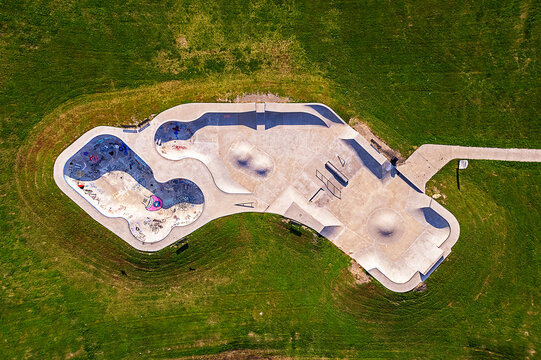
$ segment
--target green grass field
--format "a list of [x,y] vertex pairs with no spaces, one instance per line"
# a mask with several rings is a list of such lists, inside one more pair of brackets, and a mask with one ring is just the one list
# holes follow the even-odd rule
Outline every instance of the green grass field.
[[466,145],[541,148],[541,122],[538,114],[541,83],[537,51],[540,40],[539,5],[533,1],[481,2],[431,2],[371,1],[321,2],[222,1],[134,2],[0,2],[0,359],[179,358],[219,354],[233,358],[303,357],[308,358],[538,358],[540,351],[541,219],[541,165],[474,161],[461,175],[459,192],[453,163],[447,166],[426,186],[430,193],[436,186],[446,197],[442,201],[461,223],[461,236],[451,255],[428,280],[426,291],[398,294],[390,292],[374,281],[358,286],[349,271],[350,259],[326,240],[282,221],[278,216],[247,214],[216,220],[189,236],[185,246],[177,245],[151,255],[137,252],[92,219],[58,190],[51,176],[55,157],[72,141],[94,126],[127,123],[181,103],[235,98],[238,94],[269,91],[299,101],[320,101],[334,108],[344,119],[359,118],[404,155],[426,142]]

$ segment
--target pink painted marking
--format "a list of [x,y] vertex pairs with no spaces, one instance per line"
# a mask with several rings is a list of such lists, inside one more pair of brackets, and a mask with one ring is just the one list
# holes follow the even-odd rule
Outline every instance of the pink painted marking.
[[151,211],[156,211],[161,209],[163,205],[163,204],[162,200],[158,197],[154,195],[152,195],[148,204],[146,207],[146,210]]

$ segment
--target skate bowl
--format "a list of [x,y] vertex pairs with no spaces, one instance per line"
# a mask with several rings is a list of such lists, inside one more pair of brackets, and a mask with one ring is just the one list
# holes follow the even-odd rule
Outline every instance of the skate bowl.
[[188,225],[197,220],[203,211],[204,197],[200,188],[191,180],[175,178],[163,183],[156,180],[152,170],[132,149],[116,136],[110,135],[100,135],[95,137],[69,158],[64,167],[63,174],[67,183],[104,216],[124,218],[128,223],[130,230],[134,237],[141,241],[150,242],[160,241],[167,236],[173,227]]
[[155,133],[154,140],[157,150],[163,157],[173,160],[178,160],[186,156],[191,148],[193,143],[193,138],[199,130],[209,127],[232,127],[245,126],[252,129],[257,129],[256,112],[222,113],[210,112],[202,114],[199,118],[189,121],[169,121],[161,125]]
[[253,145],[244,141],[240,141],[235,143],[230,147],[228,157],[230,165],[244,172],[251,176],[258,178],[264,178],[270,175],[274,168],[274,164],[273,160],[270,156]]
[[404,233],[405,225],[403,219],[397,211],[389,208],[379,208],[371,213],[367,221],[367,230],[370,237],[378,243],[387,244],[394,242],[400,239]]

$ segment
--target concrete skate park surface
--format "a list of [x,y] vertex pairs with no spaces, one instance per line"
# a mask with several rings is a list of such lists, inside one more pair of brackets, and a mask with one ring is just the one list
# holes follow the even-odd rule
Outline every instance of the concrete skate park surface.
[[[429,177],[449,161],[427,161],[428,155],[414,153],[398,170],[368,142],[327,107],[320,104],[270,103],[245,103],[241,104],[185,104],[166,110],[153,119],[147,127],[138,131],[129,131],[112,127],[97,127],[87,132],[61,153],[55,162],[54,177],[60,189],[96,220],[134,247],[143,251],[157,251],[173,243],[216,218],[242,212],[266,212],[278,214],[307,225],[331,241],[389,289],[402,292],[411,290],[426,278],[449,254],[459,235],[459,224],[452,214],[421,191]],[[541,161],[540,153],[532,149],[529,161]],[[457,156],[468,159],[467,152],[453,152],[447,157]]]

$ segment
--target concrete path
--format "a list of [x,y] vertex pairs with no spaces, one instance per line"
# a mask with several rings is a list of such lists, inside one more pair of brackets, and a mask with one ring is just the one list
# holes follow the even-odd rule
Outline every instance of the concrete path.
[[408,158],[404,164],[398,167],[398,171],[420,190],[424,193],[426,183],[442,168],[450,161],[454,159],[468,159],[491,160],[528,162],[541,162],[541,149],[520,149],[512,148],[508,149],[498,148],[470,147],[445,145],[426,144],[421,146]]

